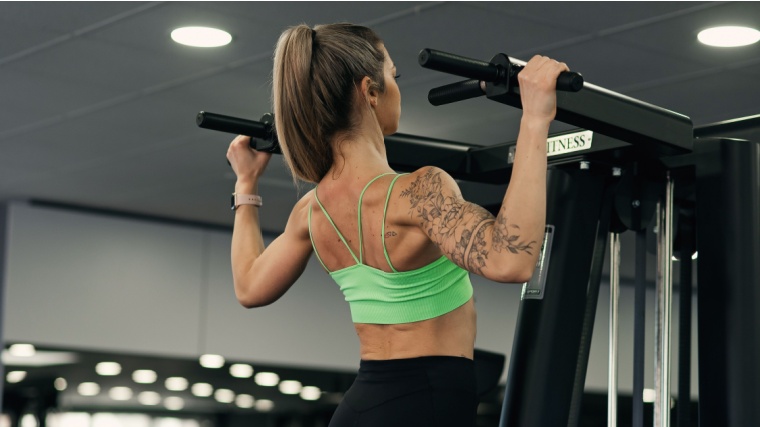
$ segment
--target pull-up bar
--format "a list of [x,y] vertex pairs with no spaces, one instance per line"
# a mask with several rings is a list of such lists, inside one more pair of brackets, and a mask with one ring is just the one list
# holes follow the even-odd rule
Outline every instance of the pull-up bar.
[[[579,73],[565,72],[558,78],[557,107],[557,120],[596,132],[635,145],[638,149],[658,157],[691,152],[693,147],[693,125],[689,117],[585,82]],[[484,95],[492,100],[518,108],[522,108],[516,75],[525,63],[503,54],[496,54],[489,63],[431,49],[423,49],[418,56],[419,63],[424,67],[472,79],[433,89],[429,92],[429,100],[434,106]],[[482,88],[480,81],[485,82],[485,93]]]

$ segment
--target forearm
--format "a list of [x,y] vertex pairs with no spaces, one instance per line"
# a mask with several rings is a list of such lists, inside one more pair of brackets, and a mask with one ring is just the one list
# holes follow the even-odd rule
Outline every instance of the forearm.
[[547,167],[546,144],[550,122],[545,120],[534,120],[523,117],[520,128],[510,182],[492,230],[492,251],[500,252],[507,251],[519,257],[512,260],[517,261],[530,273],[537,259],[544,233],[546,217],[546,171]]
[[[231,249],[231,259],[233,278],[236,294],[239,298],[245,294],[249,285],[254,263],[263,252],[265,247],[261,231],[258,207],[253,205],[240,205],[235,212],[235,215]],[[235,192],[241,194],[258,194],[258,189],[257,181],[245,182],[238,181],[235,187]]]

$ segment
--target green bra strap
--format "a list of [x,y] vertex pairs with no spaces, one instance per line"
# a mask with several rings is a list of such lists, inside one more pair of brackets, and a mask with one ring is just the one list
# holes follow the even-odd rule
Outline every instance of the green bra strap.
[[326,217],[335,230],[338,235],[348,250],[355,261],[359,264],[362,264],[357,258],[346,241],[344,237],[339,230],[325,209],[321,203],[317,194],[317,188],[315,187],[314,193],[316,201]]
[[384,253],[388,264],[394,273],[399,273],[392,264],[387,251],[385,243],[385,223],[387,210],[391,193],[397,179],[406,174],[399,174],[393,179],[389,187],[388,192],[386,198],[383,216],[382,228],[382,232],[381,236]]
[[391,173],[384,173],[370,180],[362,191],[359,198],[358,207],[358,220],[359,242],[359,248],[360,254],[358,263],[362,264],[363,260],[363,244],[362,225],[361,214],[362,202],[364,194],[370,185],[378,179],[386,175],[393,174]]
[[308,217],[308,227],[310,239],[314,250],[315,255],[326,271],[330,272],[330,270],[326,267],[318,253],[313,238],[311,225],[312,209],[311,205],[309,206]]

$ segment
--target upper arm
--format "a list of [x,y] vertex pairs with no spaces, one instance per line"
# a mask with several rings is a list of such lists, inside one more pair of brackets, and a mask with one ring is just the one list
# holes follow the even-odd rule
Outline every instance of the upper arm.
[[[408,200],[409,215],[446,256],[462,268],[493,280],[508,282],[517,282],[524,278],[526,270],[529,275],[536,260],[530,260],[536,250],[537,242],[526,242],[520,238],[518,225],[506,223],[506,218],[496,217],[479,205],[465,201],[456,181],[442,169],[428,166],[410,175],[407,186],[401,191],[401,197]],[[520,255],[527,255],[531,256],[526,259]]]
[[253,265],[250,290],[244,302],[241,298],[241,304],[249,308],[271,304],[281,297],[296,281],[304,271],[312,252],[311,242],[308,233],[308,204],[305,196],[296,205],[291,213],[286,226],[284,232],[272,241],[255,261]]

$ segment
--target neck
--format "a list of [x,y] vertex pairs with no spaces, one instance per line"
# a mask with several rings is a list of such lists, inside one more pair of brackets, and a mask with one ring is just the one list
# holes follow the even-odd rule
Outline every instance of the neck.
[[334,154],[333,165],[324,178],[331,180],[342,180],[352,177],[360,180],[367,175],[375,176],[381,173],[393,171],[388,163],[383,135],[376,121],[364,121],[357,131],[349,135],[339,135],[332,141]]

